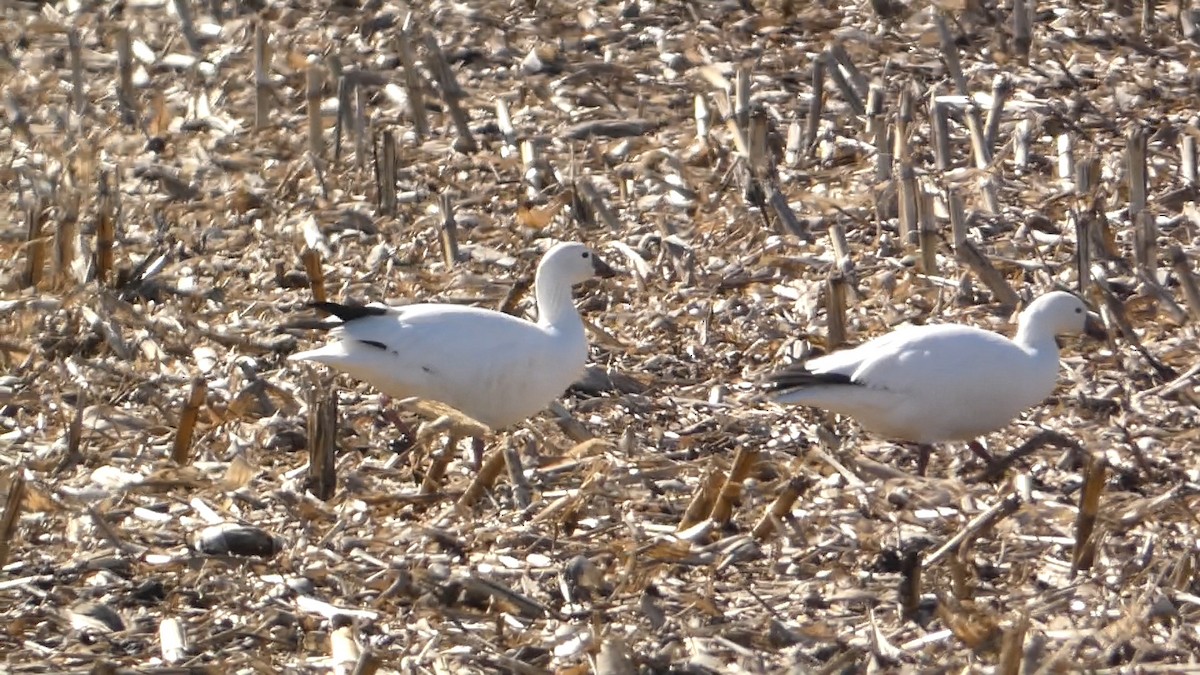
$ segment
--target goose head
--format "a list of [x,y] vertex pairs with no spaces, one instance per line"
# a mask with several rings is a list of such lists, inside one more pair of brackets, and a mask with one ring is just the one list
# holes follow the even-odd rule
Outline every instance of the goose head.
[[538,267],[537,274],[538,278],[574,286],[596,277],[605,278],[615,276],[615,271],[597,253],[585,245],[575,242],[562,242],[550,248],[543,257]]
[[1074,336],[1085,335],[1103,341],[1106,337],[1106,332],[1099,316],[1089,310],[1083,301],[1076,295],[1061,291],[1053,291],[1037,298],[1022,311],[1019,317],[1020,330],[1032,336]]

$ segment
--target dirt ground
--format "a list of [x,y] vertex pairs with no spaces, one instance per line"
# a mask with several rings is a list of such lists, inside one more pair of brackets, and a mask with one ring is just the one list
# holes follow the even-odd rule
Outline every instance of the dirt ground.
[[[563,0],[370,1],[0,0],[0,366],[0,564],[0,653],[5,673],[260,673],[525,673],[1186,672],[1200,670],[1197,495],[1200,400],[1196,97],[1200,34],[1190,3],[956,0],[567,2]],[[285,359],[322,338],[304,325],[314,293],[341,301],[459,301],[533,316],[527,285],[542,250],[559,239],[588,241],[623,274],[576,291],[591,340],[591,372],[550,410],[516,428],[484,435],[484,482],[466,440],[444,451],[447,418],[431,406],[383,400],[368,385]],[[925,477],[915,475],[913,451],[868,436],[852,420],[755,401],[755,380],[789,359],[867,340],[902,322],[965,322],[1010,334],[1020,304],[1054,287],[1081,292],[1107,323],[1108,342],[1067,341],[1055,396],[983,442],[1000,463],[989,470],[960,444],[938,448]],[[309,477],[309,453],[333,447],[336,482],[326,500]]]

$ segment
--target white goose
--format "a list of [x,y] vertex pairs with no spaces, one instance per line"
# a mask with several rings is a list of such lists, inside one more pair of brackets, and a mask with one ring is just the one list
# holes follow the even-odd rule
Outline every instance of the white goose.
[[581,376],[585,370],[588,347],[584,326],[572,299],[572,286],[592,278],[613,276],[613,269],[593,251],[580,243],[566,242],[550,247],[537,267],[534,286],[538,317],[536,323],[494,310],[452,304],[424,303],[397,307],[350,305],[327,302],[313,303],[314,307],[340,319],[332,335],[340,339],[316,349],[291,355],[288,359],[319,362],[371,384],[382,393],[397,398],[415,397],[447,404],[495,430],[515,424],[541,411]]
[[969,441],[1007,425],[1024,410],[1043,401],[1056,387],[1059,362],[1057,336],[1086,334],[1103,339],[1104,330],[1098,316],[1089,312],[1081,300],[1070,293],[1055,291],[1040,296],[1020,313],[1014,340],[977,327],[952,324],[905,326],[854,348],[830,354],[768,374],[765,383],[769,398],[777,402],[811,406],[854,417],[864,429],[889,440],[913,443],[920,445],[919,472],[924,470],[931,444],[949,441]]

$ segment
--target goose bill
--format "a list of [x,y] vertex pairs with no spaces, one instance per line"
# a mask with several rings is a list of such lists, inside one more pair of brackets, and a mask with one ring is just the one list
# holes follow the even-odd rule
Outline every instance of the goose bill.
[[600,278],[610,278],[617,275],[616,271],[610,265],[593,252],[592,259],[592,266],[595,275]]

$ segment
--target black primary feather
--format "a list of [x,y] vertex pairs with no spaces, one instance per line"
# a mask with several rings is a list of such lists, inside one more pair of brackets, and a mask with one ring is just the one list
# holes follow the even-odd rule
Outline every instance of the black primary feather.
[[370,340],[358,340],[358,342],[383,350],[387,350],[387,346],[383,343],[378,341]]
[[768,375],[764,378],[763,387],[769,391],[780,391],[827,385],[852,385],[856,384],[849,375],[838,373],[814,373],[808,370],[802,365],[798,365],[779,370]]
[[336,317],[344,323],[368,317],[385,315],[389,309],[382,307],[343,304],[342,303],[327,302],[310,302],[308,306]]

